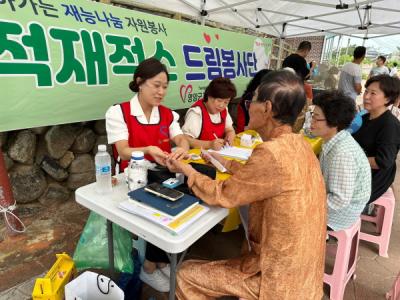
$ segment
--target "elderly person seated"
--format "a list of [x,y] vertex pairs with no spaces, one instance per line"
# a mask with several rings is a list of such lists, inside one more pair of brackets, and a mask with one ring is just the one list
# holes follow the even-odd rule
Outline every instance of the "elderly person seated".
[[256,147],[246,164],[226,160],[218,155],[214,155],[228,170],[233,175],[225,181],[211,179],[197,172],[189,165],[174,159],[167,160],[167,165],[171,171],[184,173],[188,178],[188,184],[194,194],[210,205],[216,205],[228,208],[249,204],[248,225],[248,248],[239,258],[217,261],[191,260],[184,262],[178,274],[177,299],[213,299],[226,295],[230,295],[247,299],[321,299],[323,294],[323,281],[326,223],[326,195],[323,177],[320,170],[319,163],[310,146],[301,135],[292,133],[292,126],[306,101],[302,79],[288,71],[274,71],[267,75],[256,91],[249,109],[250,118],[249,127],[259,133],[264,142]]
[[338,231],[349,228],[356,222],[369,199],[371,191],[371,173],[368,160],[363,150],[346,129],[351,123],[355,115],[356,110],[354,102],[351,98],[346,96],[342,93],[335,91],[328,91],[320,94],[313,99],[314,108],[311,125],[311,130],[313,134],[322,138],[324,142],[320,156],[320,163],[326,186],[328,210],[328,226],[330,230]]

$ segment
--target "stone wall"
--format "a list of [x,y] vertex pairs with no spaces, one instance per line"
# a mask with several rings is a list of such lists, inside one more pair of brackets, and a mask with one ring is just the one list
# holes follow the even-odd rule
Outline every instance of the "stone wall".
[[[104,120],[27,129],[0,133],[0,147],[3,153],[13,192],[16,202],[22,204],[38,201],[44,205],[48,205],[55,201],[65,201],[69,199],[72,192],[79,187],[95,181],[95,173],[94,156],[97,151],[97,144],[107,144],[105,125]],[[108,147],[109,153],[111,153],[111,147]]]
[[[104,120],[93,121],[36,128],[4,132],[0,132],[0,149],[2,150],[14,197],[18,204],[24,204],[39,201],[42,205],[47,205],[57,201],[67,201],[76,189],[95,181],[95,171],[94,158],[99,144],[106,144],[114,166],[112,154],[112,147],[108,145]],[[230,102],[229,111],[235,126],[237,106],[240,99],[238,98]],[[180,115],[179,122],[182,127],[187,109],[174,110]]]

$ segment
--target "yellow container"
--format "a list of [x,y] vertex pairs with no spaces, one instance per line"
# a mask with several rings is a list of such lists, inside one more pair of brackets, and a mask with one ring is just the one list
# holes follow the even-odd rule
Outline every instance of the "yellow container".
[[305,135],[303,135],[304,139],[310,144],[312,148],[314,153],[317,155],[321,152],[322,146],[323,141],[322,138],[317,137],[313,138],[311,138]]
[[57,260],[45,276],[44,278],[36,278],[35,285],[32,294],[32,300],[60,300],[64,299],[64,287],[70,280],[76,276],[76,271],[74,262],[70,256],[65,253],[60,254],[56,254]]

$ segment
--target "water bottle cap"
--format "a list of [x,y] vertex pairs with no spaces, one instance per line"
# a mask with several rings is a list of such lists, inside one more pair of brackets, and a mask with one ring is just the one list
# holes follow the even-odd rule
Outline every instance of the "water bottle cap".
[[131,159],[136,160],[143,160],[144,158],[144,153],[141,151],[133,151],[131,154]]
[[106,145],[102,144],[98,145],[98,151],[104,152],[105,150],[106,152]]

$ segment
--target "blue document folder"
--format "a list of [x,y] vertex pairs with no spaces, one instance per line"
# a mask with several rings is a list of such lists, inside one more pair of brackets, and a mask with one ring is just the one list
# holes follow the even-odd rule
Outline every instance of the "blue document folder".
[[128,196],[132,199],[136,201],[156,209],[161,212],[173,217],[176,216],[185,210],[199,203],[199,199],[193,196],[186,194],[181,198],[175,201],[171,201],[157,196],[144,190],[144,187],[139,189],[128,192]]

